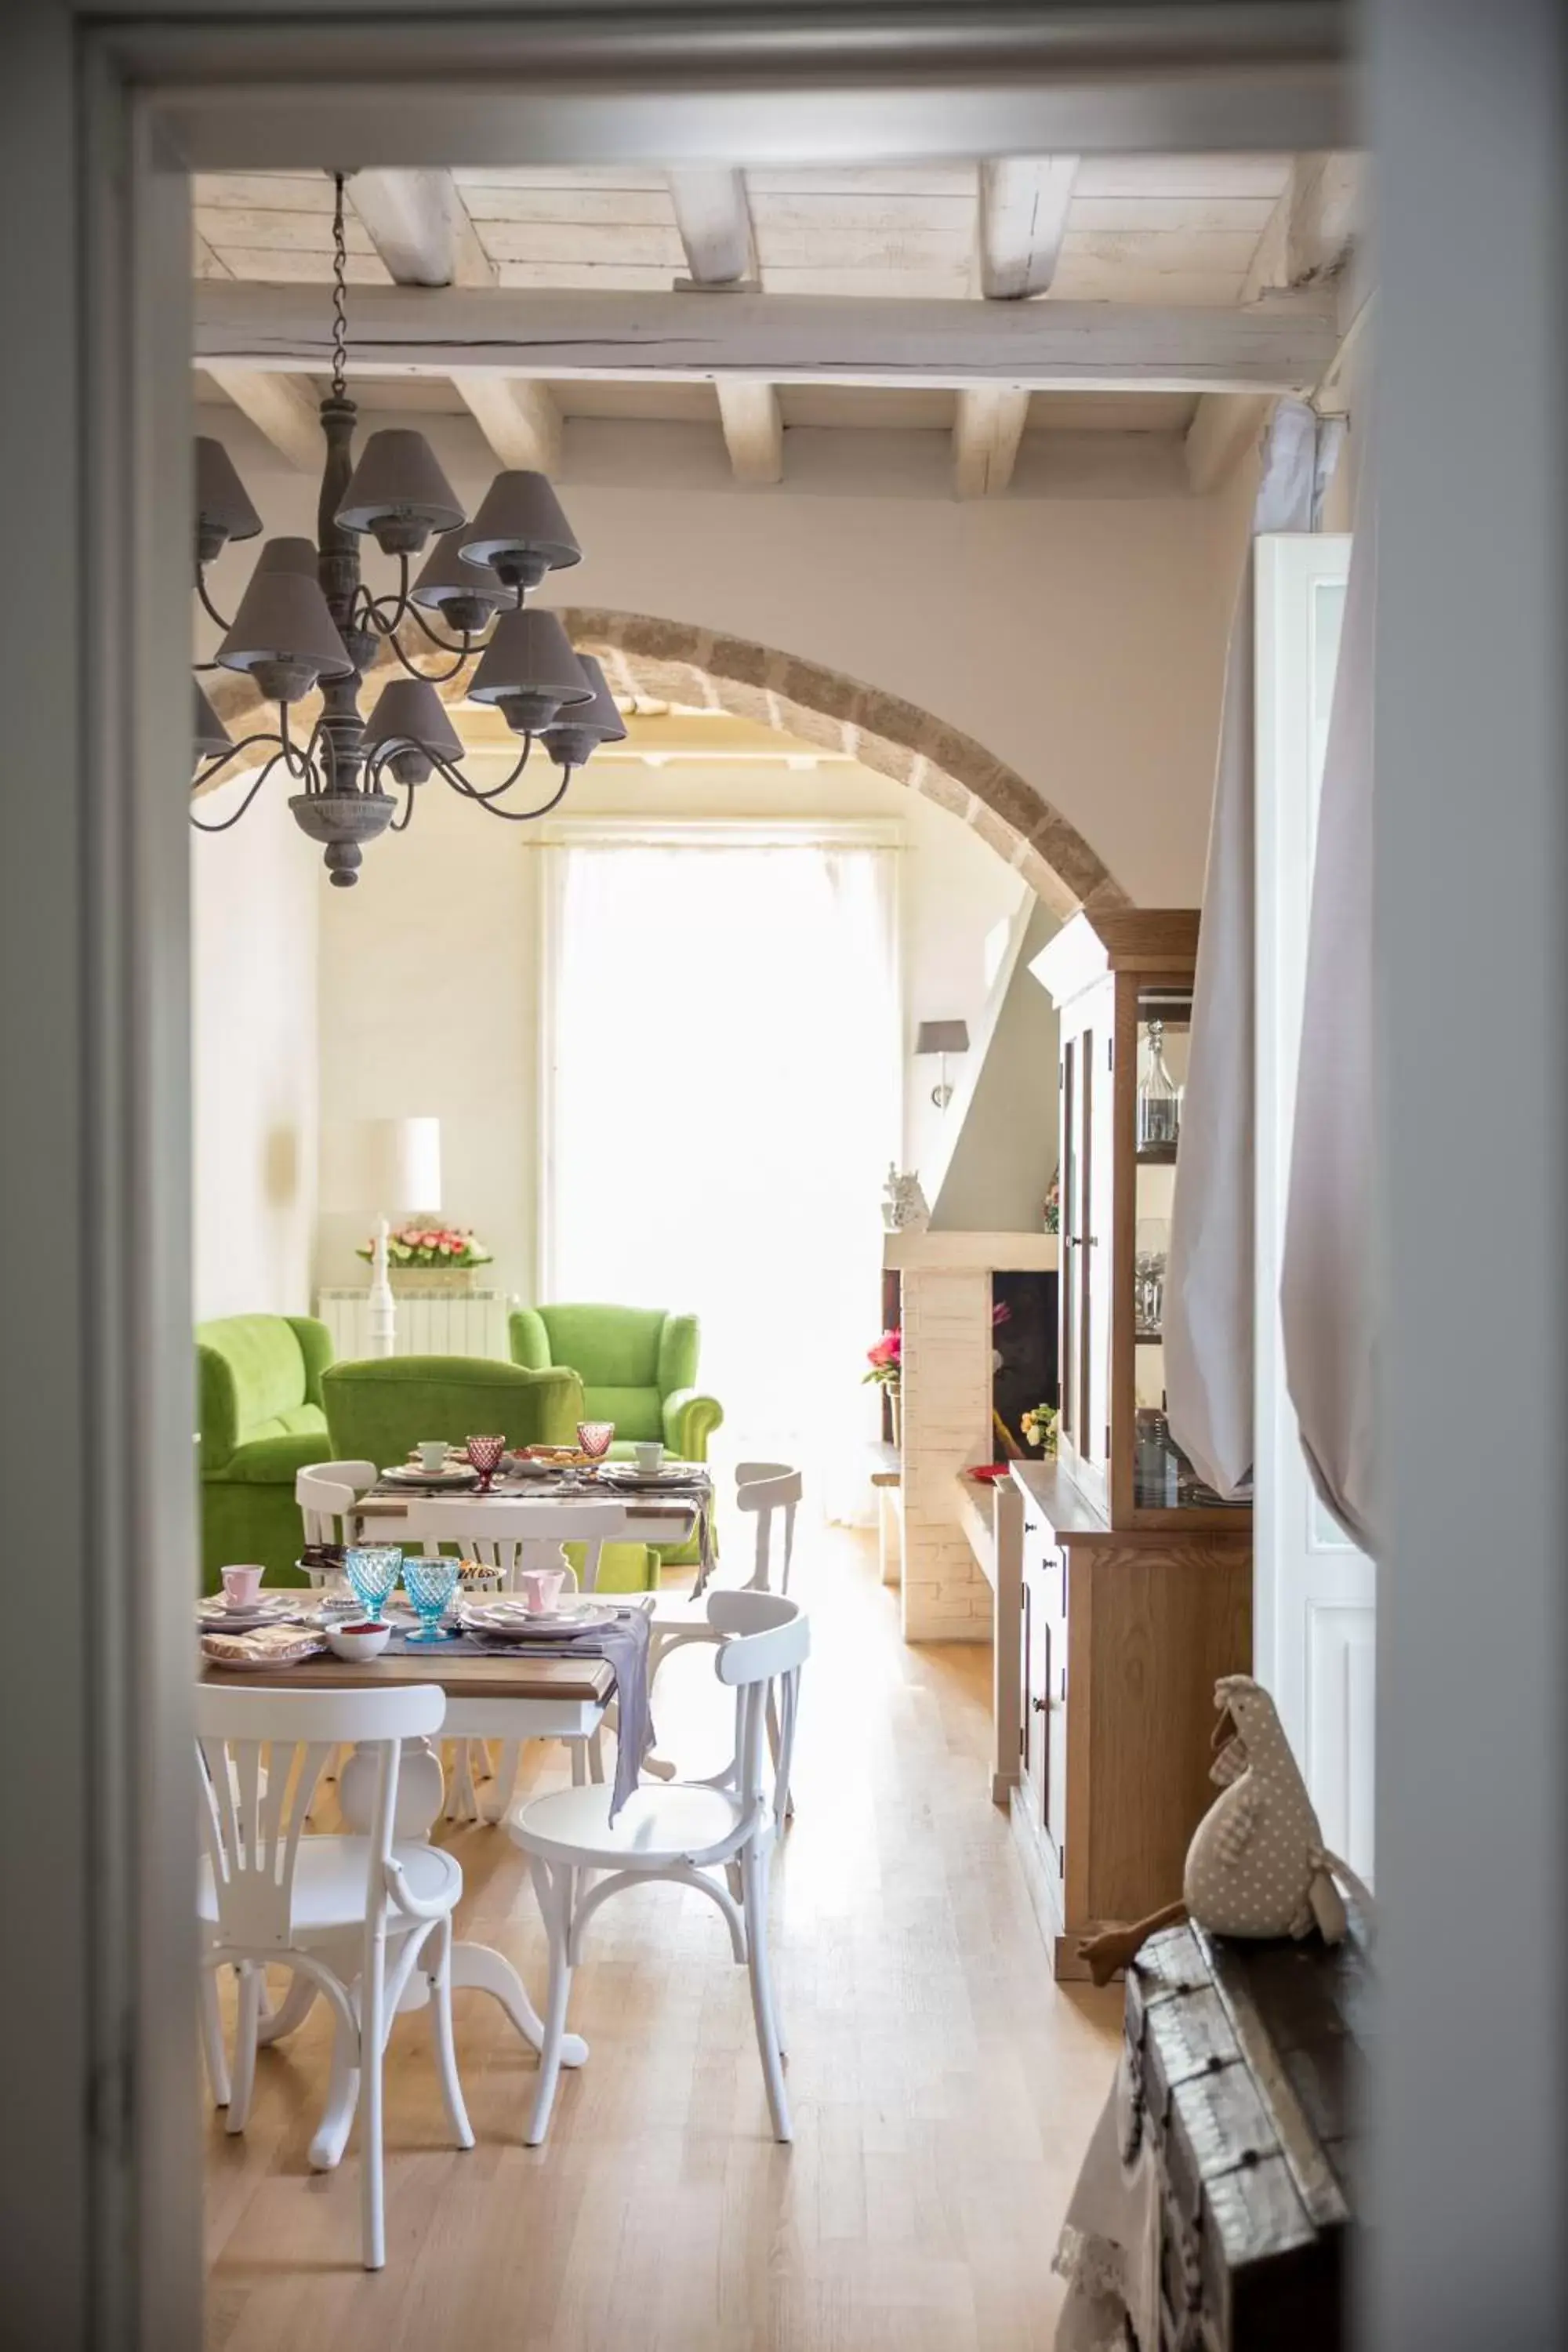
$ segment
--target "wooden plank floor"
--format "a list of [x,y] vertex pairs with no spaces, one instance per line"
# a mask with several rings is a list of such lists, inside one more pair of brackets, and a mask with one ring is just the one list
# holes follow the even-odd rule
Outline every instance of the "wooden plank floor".
[[[329,2040],[322,2006],[288,2048],[262,2053],[249,2129],[232,2140],[209,2115],[207,2142],[208,2352],[1047,2352],[1059,2301],[1049,2262],[1067,2196],[1113,2068],[1121,1994],[1054,1985],[1003,1817],[987,1801],[984,1759],[989,1652],[970,1646],[905,1648],[868,1538],[836,1532],[802,1543],[801,1591],[813,1612],[816,1649],[805,1678],[796,1780],[798,1815],[775,1876],[774,1954],[788,2034],[796,2142],[786,2150],[770,2140],[743,1970],[733,1966],[718,1914],[674,1887],[617,1897],[595,1921],[574,1990],[572,2022],[593,2045],[588,2066],[564,2077],[547,2147],[521,2147],[534,2061],[483,1995],[457,1996],[458,2058],[478,2145],[466,2154],[445,2146],[424,2016],[398,2021],[386,2065],[387,2269],[373,2277],[359,2269],[356,2146],[335,2175],[311,2175],[305,2155],[324,2088]],[[522,1859],[502,1832],[445,1830],[468,1877],[458,1927],[504,1948],[542,1993],[542,1941]],[[687,1652],[659,1677],[660,1746],[689,1771],[715,1768],[730,1715],[701,1652]],[[562,1749],[539,1749],[535,1784],[563,1779]]]

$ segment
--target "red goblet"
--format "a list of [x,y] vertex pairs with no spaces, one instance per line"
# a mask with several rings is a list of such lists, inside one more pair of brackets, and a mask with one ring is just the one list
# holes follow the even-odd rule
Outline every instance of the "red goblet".
[[469,1435],[466,1442],[469,1465],[479,1474],[479,1490],[481,1494],[489,1492],[494,1476],[500,1465],[506,1450],[506,1438],[500,1434]]
[[607,1454],[615,1435],[616,1425],[613,1422],[596,1421],[584,1421],[577,1423],[577,1434],[580,1446],[591,1463],[596,1465]]

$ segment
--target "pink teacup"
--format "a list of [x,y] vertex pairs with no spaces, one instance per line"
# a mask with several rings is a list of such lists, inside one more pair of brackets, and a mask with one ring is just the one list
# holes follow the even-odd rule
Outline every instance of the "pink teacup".
[[224,1566],[221,1570],[221,1580],[226,1606],[237,1609],[247,1607],[254,1603],[258,1596],[264,1575],[264,1567],[256,1563]]
[[549,1613],[555,1608],[566,1580],[563,1570],[525,1570],[521,1574],[520,1582],[526,1607],[530,1613]]

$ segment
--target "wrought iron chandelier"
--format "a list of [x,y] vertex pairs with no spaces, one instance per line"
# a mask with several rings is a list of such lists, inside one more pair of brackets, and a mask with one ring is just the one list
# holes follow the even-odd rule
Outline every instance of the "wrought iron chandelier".
[[[335,180],[332,362],[330,388],[320,411],[326,446],[315,544],[301,537],[267,540],[233,619],[218,613],[206,588],[205,569],[226,544],[258,535],[262,522],[221,442],[196,441],[196,593],[207,615],[224,633],[214,661],[197,667],[248,674],[265,701],[277,705],[278,725],[233,740],[196,679],[194,793],[214,781],[243,752],[271,747],[240,806],[223,820],[191,819],[201,831],[224,832],[237,824],[276,769],[294,786],[288,803],[300,828],[322,845],[333,885],[355,884],[365,842],[410,824],[419,788],[435,774],[491,816],[520,824],[547,815],[599,743],[625,739],[626,730],[597,661],[574,652],[558,618],[524,604],[551,571],[577,563],[581,552],[548,479],[535,471],[500,472],[470,522],[423,435],[405,428],[374,431],[354,463],[355,404],[347,396],[345,174]],[[461,772],[464,748],[437,689],[468,670],[468,698],[498,707],[522,748],[502,782],[481,788]],[[538,740],[559,771],[559,782],[543,802],[522,808],[507,803]],[[368,535],[398,567],[396,590],[376,596],[362,579],[362,541]],[[364,677],[384,645],[405,673],[384,686],[367,718],[359,709]],[[417,667],[398,635],[408,628],[448,662],[436,677]],[[322,706],[307,740],[294,739],[289,709],[317,688]],[[410,571],[433,539],[435,543],[416,578]]]

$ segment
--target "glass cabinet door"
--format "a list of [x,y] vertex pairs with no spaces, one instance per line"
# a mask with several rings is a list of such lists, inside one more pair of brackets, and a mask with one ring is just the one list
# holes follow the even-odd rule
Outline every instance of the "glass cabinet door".
[[1131,1318],[1132,1333],[1131,1493],[1135,1509],[1168,1509],[1194,1500],[1193,1472],[1170,1436],[1166,1412],[1163,1336],[1164,1296],[1171,1219],[1191,1033],[1192,988],[1147,981],[1137,987],[1133,1095],[1133,1205]]

